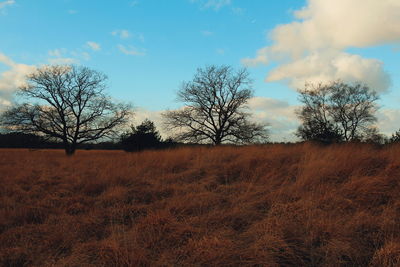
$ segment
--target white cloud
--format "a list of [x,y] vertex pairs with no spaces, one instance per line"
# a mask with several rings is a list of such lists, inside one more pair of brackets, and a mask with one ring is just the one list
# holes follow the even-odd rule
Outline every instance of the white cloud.
[[[81,60],[88,61],[91,57],[89,53],[81,49],[73,50],[71,51],[64,48],[58,48],[60,49],[56,49],[48,51],[48,56],[49,54],[50,58],[48,58],[48,63],[53,64],[58,64],[62,65],[69,64],[79,64]],[[95,50],[95,48],[101,49],[100,45],[97,44],[93,42],[87,42],[86,45],[93,50]]]
[[0,4],[0,9],[5,8],[7,6],[12,5],[16,3],[15,0],[8,0],[6,1],[1,1]]
[[143,43],[144,41],[145,43],[145,38],[143,34],[141,33],[131,33],[130,31],[122,29],[123,30],[115,30],[112,32],[111,33],[112,35],[118,37],[123,40],[125,39],[134,38],[134,39],[139,41]]
[[56,49],[48,51],[49,56],[54,57],[62,57],[62,54],[66,53],[66,49]]
[[336,48],[357,47],[366,47],[400,40],[400,1],[396,0],[338,0],[334,1],[328,0],[308,0],[308,6],[294,13],[297,18],[303,20],[300,24],[294,23],[282,27],[281,29],[277,28],[275,32],[277,40],[284,41],[280,35],[293,30],[301,37],[300,41],[300,45],[306,49],[310,47],[323,48],[328,44]]
[[377,125],[380,131],[384,134],[390,137],[395,131],[399,130],[400,126],[400,110],[398,109],[383,108],[378,110],[377,115],[376,113],[378,120]]
[[269,63],[268,59],[269,51],[270,50],[269,47],[265,47],[258,50],[255,58],[246,58],[242,59],[242,63],[247,66],[250,67],[254,67],[261,64],[267,64]]
[[231,0],[190,0],[190,2],[195,3],[199,3],[202,9],[213,9],[216,11],[220,10],[222,8],[231,4]]
[[139,49],[133,46],[129,46],[127,47],[123,45],[117,45],[118,49],[124,54],[126,55],[139,56],[144,56],[146,55],[146,51],[143,49]]
[[31,65],[21,64],[15,62],[4,54],[0,53],[0,64],[5,65],[8,69],[0,74],[0,109],[3,109],[11,104],[12,98],[13,93],[21,86],[25,85],[25,78],[28,74],[33,72],[35,70],[35,66]]
[[89,41],[86,43],[92,50],[97,51],[101,50],[101,45],[98,43],[90,41]]
[[302,88],[306,82],[318,83],[319,82],[328,82],[340,79],[349,82],[353,82],[362,81],[378,92],[383,92],[390,86],[391,82],[389,75],[383,69],[383,64],[380,60],[363,58],[360,56],[342,52],[337,52],[329,53],[326,51],[323,53],[313,53],[300,59],[280,66],[271,71],[265,81],[279,81],[283,80],[288,81],[291,88]]
[[68,13],[71,15],[74,15],[78,13],[78,11],[76,10],[70,9],[69,11],[68,9]]
[[295,20],[291,23],[277,26],[269,35],[273,45],[259,49],[255,58],[247,58],[242,61],[246,66],[254,66],[258,64],[268,64],[272,62],[277,62],[282,65],[271,72],[267,78],[268,81],[287,80],[293,85],[318,78],[324,79],[335,79],[339,78],[345,81],[361,80],[381,91],[387,90],[390,84],[389,77],[385,72],[382,63],[375,59],[366,59],[359,56],[344,52],[348,48],[363,48],[378,45],[400,42],[400,1],[396,0],[308,0],[307,5],[300,10],[294,12]]
[[81,55],[74,51],[70,52],[66,49],[64,48],[59,48],[61,49],[56,49],[48,51],[48,56],[49,54],[50,58],[48,58],[48,63],[51,64],[57,64],[62,65],[79,63],[78,57],[82,56]]
[[268,123],[270,126],[270,141],[293,141],[297,140],[294,134],[296,130],[300,123],[294,111],[299,107],[288,104],[288,102],[276,99],[263,97],[255,97],[249,100],[248,106],[250,110],[253,115],[253,119],[258,122]]
[[134,112],[134,115],[130,118],[129,123],[130,124],[136,126],[140,124],[146,119],[148,119],[154,123],[161,136],[165,139],[172,136],[171,132],[166,130],[164,127],[162,113],[166,111],[162,110],[158,110],[156,111],[148,110],[144,108],[136,108]]
[[127,30],[121,29],[123,30],[115,30],[111,33],[113,36],[117,36],[122,39],[127,39],[131,37],[131,33]]

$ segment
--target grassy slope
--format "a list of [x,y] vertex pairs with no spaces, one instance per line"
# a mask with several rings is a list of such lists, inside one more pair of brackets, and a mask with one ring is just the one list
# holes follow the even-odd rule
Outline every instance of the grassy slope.
[[399,266],[400,260],[400,145],[379,149],[365,145],[349,145],[322,147],[309,144],[291,146],[275,145],[260,147],[187,148],[169,151],[151,151],[133,154],[111,151],[78,151],[76,156],[68,158],[60,151],[0,150],[0,265],[69,266],[208,265],[223,266],[242,265],[255,266],[305,266]]

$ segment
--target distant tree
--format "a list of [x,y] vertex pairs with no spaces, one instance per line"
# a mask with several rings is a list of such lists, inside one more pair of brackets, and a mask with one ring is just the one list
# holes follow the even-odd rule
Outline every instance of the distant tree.
[[67,155],[73,155],[78,144],[99,140],[114,134],[116,128],[126,123],[128,115],[132,113],[128,105],[115,103],[104,93],[106,76],[101,73],[87,68],[70,65],[68,66],[46,66],[39,68],[33,73],[27,77],[27,85],[20,88],[19,96],[26,98],[27,102],[17,104],[1,115],[1,124],[9,130],[27,133],[39,134],[49,139],[54,139],[62,141]]
[[320,84],[315,87],[313,84],[306,84],[306,89],[299,91],[300,95],[299,99],[304,105],[301,109],[297,111],[298,116],[302,122],[302,124],[298,129],[296,135],[303,140],[314,140],[328,143],[341,141],[343,137],[342,136],[339,128],[334,122],[330,114],[331,112],[329,100],[330,95],[330,91],[329,87],[323,86]]
[[388,142],[391,143],[395,143],[400,142],[400,130],[399,130],[394,133],[392,135],[389,139]]
[[343,140],[343,138],[338,129],[334,125],[330,124],[321,124],[316,121],[312,120],[304,123],[298,129],[296,135],[303,140],[310,140],[319,141],[325,143],[339,142]]
[[361,140],[371,132],[371,127],[376,120],[375,113],[377,108],[375,103],[378,98],[377,93],[368,87],[359,83],[352,84],[348,84],[338,81],[327,84],[306,84],[305,88],[299,91],[300,94],[299,99],[304,105],[297,113],[303,124],[298,128],[297,135],[304,140],[316,140],[326,142]]
[[383,145],[384,144],[389,142],[388,138],[384,135],[380,133],[378,129],[375,127],[369,127],[365,132],[363,137],[360,141],[368,143],[381,144]]
[[33,134],[29,134],[18,132],[12,132],[8,133],[0,134],[0,147],[5,148],[39,148],[47,145],[45,141],[39,136]]
[[242,143],[265,142],[268,137],[266,126],[249,120],[250,114],[245,111],[248,100],[253,96],[252,85],[248,72],[244,69],[234,72],[230,66],[208,66],[207,67],[198,69],[192,81],[184,82],[178,93],[178,99],[185,105],[181,110],[169,111],[163,114],[165,126],[170,132],[176,132],[174,139],[178,141],[200,143],[211,143],[217,145],[224,143]]
[[129,151],[140,151],[146,149],[153,149],[161,147],[163,143],[162,139],[153,122],[147,119],[139,125],[135,127],[131,125],[131,131],[126,133],[122,135],[121,140],[121,145],[124,150]]

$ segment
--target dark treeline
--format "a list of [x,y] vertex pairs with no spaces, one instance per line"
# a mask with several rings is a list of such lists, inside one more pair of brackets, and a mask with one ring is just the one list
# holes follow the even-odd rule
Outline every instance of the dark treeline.
[[[19,132],[8,133],[0,134],[0,148],[19,148],[42,149],[63,149],[64,147],[63,143],[55,141],[50,141],[40,136],[34,134],[30,134]],[[102,142],[98,143],[85,144],[81,145],[77,148],[84,149],[121,149],[120,144],[115,142]]]
[[[178,146],[187,145],[182,143],[173,142],[172,140],[167,140],[165,141],[161,140],[157,143],[148,142],[144,139],[140,139],[132,140],[131,135],[125,139],[115,141],[111,141],[92,143],[87,143],[78,145],[76,149],[84,149],[89,150],[93,149],[98,150],[123,150],[131,152],[135,151],[139,151],[147,149],[161,149],[170,148]],[[41,149],[64,149],[64,145],[62,142],[52,141],[47,140],[40,136],[34,134],[30,134],[18,132],[8,133],[0,134],[0,148],[18,148]]]

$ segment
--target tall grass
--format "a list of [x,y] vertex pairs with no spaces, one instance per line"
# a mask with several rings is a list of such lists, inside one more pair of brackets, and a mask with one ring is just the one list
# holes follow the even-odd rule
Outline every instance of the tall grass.
[[366,145],[352,144],[323,147],[311,144],[288,145],[276,145],[245,147],[189,148],[166,151],[148,151],[137,153],[128,153],[113,151],[78,151],[75,157],[66,157],[61,151],[0,150],[0,266],[247,266],[400,266],[400,145],[381,148]]

